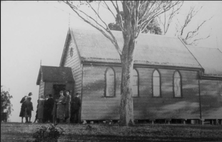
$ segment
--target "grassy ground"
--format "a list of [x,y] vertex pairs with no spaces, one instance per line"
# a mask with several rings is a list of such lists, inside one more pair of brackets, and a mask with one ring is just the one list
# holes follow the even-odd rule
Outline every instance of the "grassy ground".
[[[124,141],[129,141],[125,138],[138,138],[134,141],[145,141],[148,139],[156,139],[156,141],[162,141],[163,138],[166,142],[166,138],[170,141],[191,141],[189,140],[198,141],[222,141],[222,125],[193,125],[171,124],[153,124],[155,125],[149,124],[137,125],[129,127],[121,127],[115,124],[111,125],[105,124],[85,124],[87,125],[79,124],[74,125],[72,124],[59,124],[55,127],[60,127],[65,130],[65,134],[64,138],[68,141],[68,139],[71,140],[77,137],[87,138],[89,139],[101,137],[108,137],[112,138],[117,137],[115,138],[125,137]],[[1,125],[1,134],[20,133],[27,134],[31,134],[35,131],[42,126],[49,126],[49,124],[20,124],[18,123],[13,125],[13,124],[6,123]]]
[[101,135],[122,136],[142,136],[159,137],[163,136],[164,137],[218,137],[222,138],[222,126],[216,126],[208,125],[210,126],[192,125],[155,125],[137,125],[129,127],[123,127],[112,125],[103,125],[96,124],[92,125],[58,125],[58,126],[63,128],[64,129],[66,134],[87,135]]

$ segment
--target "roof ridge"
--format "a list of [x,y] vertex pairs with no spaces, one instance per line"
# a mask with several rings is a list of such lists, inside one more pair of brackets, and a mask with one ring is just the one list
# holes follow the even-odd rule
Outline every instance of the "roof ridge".
[[[140,35],[145,36],[152,36],[165,37],[174,38],[178,38],[176,36],[162,35],[154,34],[144,33],[140,33],[139,37]],[[88,31],[97,31],[98,33],[102,33],[96,29],[91,28],[93,29],[87,29],[83,28],[71,27],[73,28],[70,28],[72,32],[75,32],[75,30],[79,30],[83,31],[81,30]],[[117,33],[121,33],[121,31],[113,30],[111,30],[112,32]]]

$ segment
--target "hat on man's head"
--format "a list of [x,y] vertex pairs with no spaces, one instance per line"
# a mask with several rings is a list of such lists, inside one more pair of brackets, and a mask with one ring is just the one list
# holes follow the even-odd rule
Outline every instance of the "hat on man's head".
[[29,92],[28,96],[32,96],[32,92]]

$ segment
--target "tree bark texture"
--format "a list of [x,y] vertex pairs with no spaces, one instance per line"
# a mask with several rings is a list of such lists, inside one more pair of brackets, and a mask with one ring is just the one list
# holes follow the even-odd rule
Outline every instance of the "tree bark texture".
[[135,17],[136,13],[135,9],[129,9],[129,3],[125,2],[123,2],[123,7],[124,15],[123,15],[125,20],[123,25],[124,29],[123,34],[124,43],[122,51],[122,55],[120,56],[122,65],[122,71],[121,90],[121,95],[120,114],[120,125],[122,126],[126,126],[133,125],[134,123],[134,116],[133,105],[132,90],[131,79],[133,68],[134,59],[133,56],[135,45],[136,30],[137,22]]
[[[132,89],[131,80],[131,76],[133,69],[133,54],[126,51],[126,54],[124,51],[121,59],[122,65],[122,72],[121,89],[121,96],[120,113],[120,125],[125,126],[133,125],[134,123],[133,106]],[[128,45],[124,45],[127,46],[135,46],[132,44],[132,40],[130,40]]]

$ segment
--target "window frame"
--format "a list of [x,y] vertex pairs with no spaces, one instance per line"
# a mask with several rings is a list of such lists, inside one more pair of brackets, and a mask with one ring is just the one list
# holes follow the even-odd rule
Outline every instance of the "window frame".
[[[112,98],[116,97],[116,74],[114,69],[112,68],[114,67],[107,67],[105,71],[105,76],[104,74],[105,80],[105,84],[104,97],[108,98]],[[107,73],[110,68],[113,72],[114,74],[114,94],[111,96],[107,96],[106,89],[107,91]]]
[[[173,85],[172,83],[173,87],[173,97],[176,98],[183,98],[182,87],[182,76],[179,70],[175,70],[173,74]],[[175,88],[174,80],[175,76],[175,74],[177,71],[180,77],[180,93],[181,95],[180,96],[176,96],[175,93],[174,89],[175,91],[174,87]]]
[[[162,80],[160,71],[158,69],[154,69],[152,73],[152,84],[151,82],[152,86],[152,97],[155,98],[162,98],[162,94],[161,87],[162,85],[161,80]],[[153,81],[154,77],[154,73],[156,70],[159,74],[159,86],[160,84],[159,89],[159,93],[160,91],[159,96],[154,96],[154,86],[153,82],[154,80]]]

